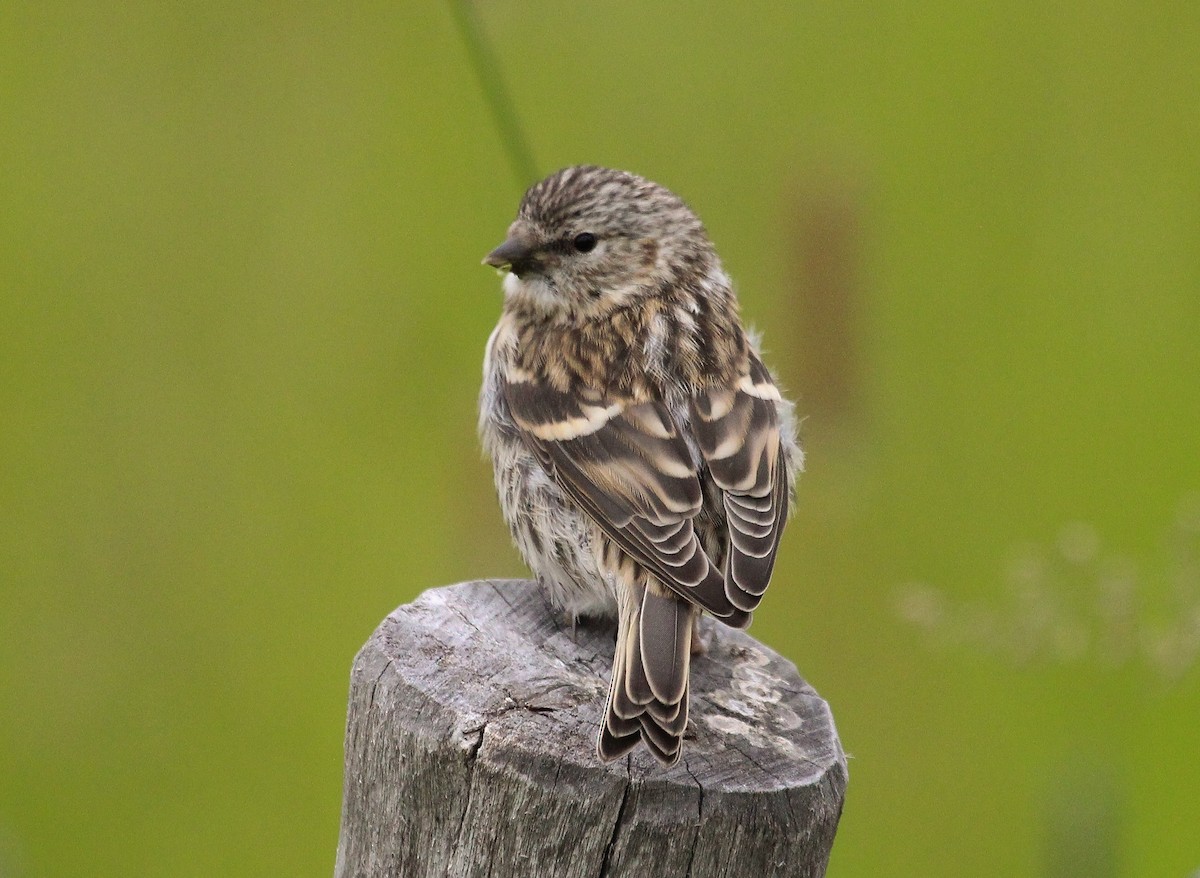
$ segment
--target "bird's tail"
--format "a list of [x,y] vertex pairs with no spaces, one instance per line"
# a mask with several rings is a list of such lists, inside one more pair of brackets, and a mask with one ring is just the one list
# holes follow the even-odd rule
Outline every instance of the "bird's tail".
[[689,672],[694,619],[700,610],[659,587],[659,595],[644,586],[618,587],[618,623],[617,642],[605,718],[598,740],[598,752],[601,759],[610,761],[626,754],[641,740],[661,763],[670,766],[678,760],[688,716]]

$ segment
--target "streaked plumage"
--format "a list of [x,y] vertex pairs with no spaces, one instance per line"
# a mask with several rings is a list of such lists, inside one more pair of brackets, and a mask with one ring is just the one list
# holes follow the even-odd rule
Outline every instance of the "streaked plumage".
[[768,585],[802,454],[795,441],[790,405],[782,398],[739,318],[734,293],[701,223],[677,196],[657,184],[624,172],[583,165],[558,172],[527,191],[506,241],[484,261],[507,269],[503,314],[486,347],[479,431],[494,464],[501,507],[520,552],[558,606],[574,616],[615,617],[619,627],[606,718],[597,747],[605,760],[625,754],[641,740],[666,765],[677,760],[688,716],[688,668],[701,611],[737,628],[747,626]]

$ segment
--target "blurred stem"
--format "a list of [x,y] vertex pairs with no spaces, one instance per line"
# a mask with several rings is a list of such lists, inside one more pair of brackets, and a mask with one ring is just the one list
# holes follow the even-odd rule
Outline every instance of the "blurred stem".
[[1046,826],[1045,875],[1049,878],[1116,878],[1119,874],[1120,836],[1123,798],[1121,786],[1109,768],[1096,757],[1089,759],[1077,757],[1077,761],[1060,767],[1054,776],[1049,794]]
[[498,60],[482,31],[474,4],[469,0],[448,0],[452,12],[484,95],[498,129],[502,143],[522,192],[538,178],[536,164],[500,70]]

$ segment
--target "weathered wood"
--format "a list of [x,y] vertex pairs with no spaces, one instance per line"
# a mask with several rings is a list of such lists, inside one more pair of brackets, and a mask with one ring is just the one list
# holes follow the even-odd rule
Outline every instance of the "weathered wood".
[[840,814],[847,777],[846,762],[828,706],[786,660],[743,633],[712,622],[709,652],[693,661],[689,733],[681,762],[665,771],[643,750],[609,766],[599,762],[594,749],[613,651],[613,630],[560,623],[535,584],[522,581],[485,581],[432,590],[387,617],[357,656],[352,672],[345,751],[345,788],[335,876],[455,876],[697,877],[823,876]]

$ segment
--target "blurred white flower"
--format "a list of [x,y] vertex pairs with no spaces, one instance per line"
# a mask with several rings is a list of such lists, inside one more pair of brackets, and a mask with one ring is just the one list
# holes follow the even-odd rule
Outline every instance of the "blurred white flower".
[[1092,663],[1111,668],[1140,663],[1163,682],[1175,683],[1200,661],[1200,493],[1184,497],[1166,537],[1167,558],[1160,573],[1144,575],[1132,559],[1105,549],[1097,530],[1090,524],[1076,521],[1063,526],[1053,546],[1021,545],[1013,548],[1003,570],[1003,599],[990,603],[956,601],[939,589],[921,582],[903,586],[896,600],[899,618],[918,629],[934,646],[971,648],[1019,665],[1037,662],[1061,665]]

